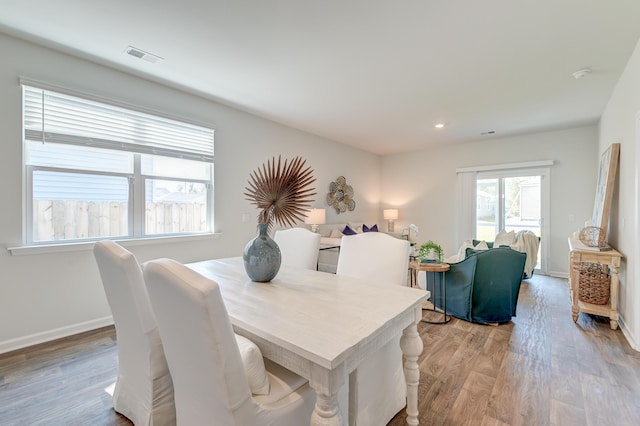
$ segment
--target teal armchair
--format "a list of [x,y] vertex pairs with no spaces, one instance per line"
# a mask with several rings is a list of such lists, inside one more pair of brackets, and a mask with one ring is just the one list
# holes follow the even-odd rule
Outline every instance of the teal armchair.
[[[510,321],[512,317],[516,315],[516,307],[526,258],[526,254],[511,249],[507,247],[500,247],[482,251],[476,251],[470,250],[466,258],[459,262],[450,264],[450,271],[446,272],[446,300],[447,313],[464,320],[479,323],[502,323]],[[439,308],[443,307],[441,274],[436,274],[435,283],[438,287],[435,303]]]

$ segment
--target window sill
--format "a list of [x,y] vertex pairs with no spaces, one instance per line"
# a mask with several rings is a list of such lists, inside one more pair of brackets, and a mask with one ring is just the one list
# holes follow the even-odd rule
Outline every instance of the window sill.
[[[68,252],[93,250],[93,246],[96,241],[84,241],[77,242],[50,244],[27,245],[7,248],[8,251],[14,256]],[[210,239],[218,239],[223,234],[219,233],[205,233],[207,234],[167,236],[132,239],[115,239],[113,240],[125,247],[171,243],[178,243]]]

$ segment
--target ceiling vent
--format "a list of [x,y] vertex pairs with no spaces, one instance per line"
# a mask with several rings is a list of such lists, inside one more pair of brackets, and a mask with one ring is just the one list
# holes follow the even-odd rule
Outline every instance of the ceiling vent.
[[573,76],[576,80],[580,79],[589,74],[592,72],[591,68],[587,67],[588,68],[583,68],[576,71],[572,74]]
[[156,55],[154,55],[132,46],[128,46],[125,50],[125,53],[132,56],[146,61],[152,63],[158,63],[164,60],[164,59]]
[[485,136],[490,135],[494,135],[496,132],[493,130],[489,131],[485,131],[480,133],[480,135]]

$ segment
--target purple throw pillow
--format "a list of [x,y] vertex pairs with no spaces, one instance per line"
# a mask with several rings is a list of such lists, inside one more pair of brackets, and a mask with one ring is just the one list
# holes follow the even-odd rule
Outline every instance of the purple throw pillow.
[[345,235],[355,235],[356,233],[350,226],[346,225],[343,231],[341,232]]
[[363,224],[363,232],[378,232],[378,229],[377,224],[375,224],[370,228],[365,224]]

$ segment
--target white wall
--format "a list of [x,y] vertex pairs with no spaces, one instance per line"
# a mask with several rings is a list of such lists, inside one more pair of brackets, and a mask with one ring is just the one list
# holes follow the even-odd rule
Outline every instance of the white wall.
[[640,286],[638,281],[640,277],[640,262],[637,258],[640,251],[640,199],[640,150],[638,146],[640,142],[640,42],[639,42],[618,83],[601,118],[599,144],[599,155],[613,143],[621,143],[618,182],[613,202],[608,241],[624,255],[620,273],[620,304],[621,326],[627,338],[636,350],[640,350]]
[[[315,171],[317,194],[315,207],[324,207],[330,181],[343,174],[354,188],[357,205],[355,211],[338,216],[332,211],[327,211],[327,222],[372,221],[379,216],[380,160],[377,156],[271,122],[203,98],[148,81],[107,67],[0,34],[0,94],[0,170],[3,194],[0,212],[0,244],[4,248],[22,245],[22,183],[21,90],[18,79],[22,76],[152,109],[178,117],[183,117],[213,126],[216,130],[215,195],[215,227],[221,238],[185,242],[154,244],[130,247],[141,261],[162,256],[184,261],[241,255],[244,244],[255,235],[255,217],[258,211],[245,200],[243,194],[250,172],[274,155],[282,154],[286,159],[300,154]],[[6,249],[0,249],[0,352],[103,325],[109,322],[110,313],[92,254],[88,250],[71,252],[13,256]],[[242,213],[251,215],[251,221],[242,223]]]
[[594,163],[597,147],[597,128],[593,126],[488,140],[429,149],[424,151],[382,157],[382,207],[393,206],[400,210],[400,218],[395,225],[401,228],[410,222],[418,225],[420,232],[416,240],[421,243],[431,239],[441,243],[446,256],[456,253],[460,243],[456,238],[456,201],[457,193],[456,168],[527,162],[542,160],[554,160],[554,165],[550,167],[551,191],[550,197],[551,215],[548,221],[549,231],[549,263],[546,268],[551,275],[568,276],[568,249],[567,238],[575,231],[579,230],[592,213],[597,173],[597,167]]
[[[614,201],[611,242],[627,256],[622,269],[621,292],[623,331],[640,343],[640,286],[634,285],[633,276],[640,276],[640,262],[631,262],[634,253],[640,252],[636,236],[640,234],[640,209],[638,205],[640,150],[634,149],[638,139],[636,114],[640,109],[640,54],[637,48],[602,118],[598,146],[598,131],[594,126],[508,138],[501,138],[389,156],[383,158],[265,120],[206,99],[158,84],[100,65],[0,34],[0,50],[3,54],[0,70],[0,170],[3,186],[3,200],[0,212],[0,243],[5,249],[22,243],[22,183],[21,93],[18,78],[23,76],[122,101],[211,125],[216,129],[215,203],[217,239],[135,246],[130,248],[142,262],[162,255],[184,261],[239,255],[244,245],[255,233],[255,223],[241,221],[243,212],[253,217],[257,212],[242,196],[249,173],[273,155],[304,156],[315,171],[317,194],[315,207],[325,207],[324,199],[330,182],[342,174],[356,191],[357,210],[339,216],[327,209],[327,222],[378,221],[384,227],[379,206],[400,208],[400,218],[396,223],[396,232],[409,223],[416,223],[420,229],[417,241],[438,240],[449,255],[456,249],[456,168],[540,160],[555,160],[555,165],[551,167],[550,274],[567,274],[567,237],[580,228],[592,212],[599,154],[612,142],[622,142],[619,192]],[[0,352],[105,324],[110,315],[91,251],[84,251],[16,256],[0,248]]]

